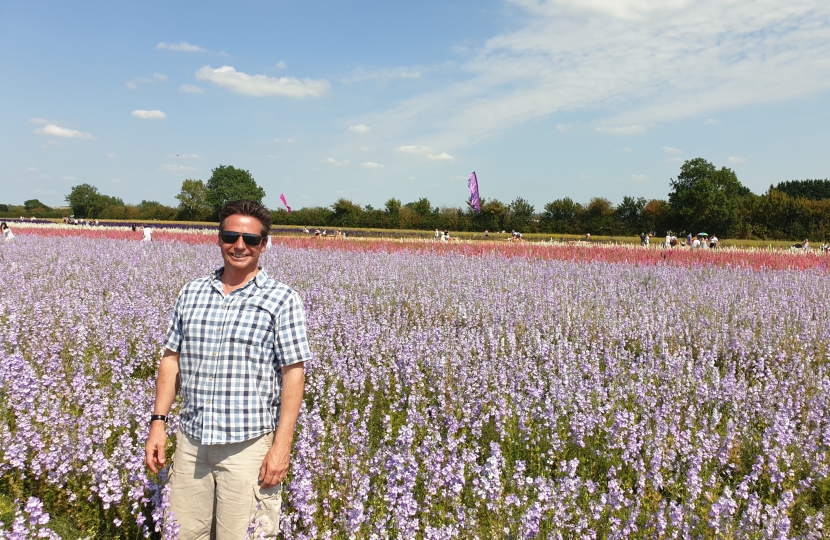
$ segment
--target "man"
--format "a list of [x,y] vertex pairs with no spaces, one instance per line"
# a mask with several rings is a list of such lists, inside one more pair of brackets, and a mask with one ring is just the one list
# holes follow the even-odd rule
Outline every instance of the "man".
[[159,367],[154,410],[145,451],[145,464],[153,471],[165,465],[166,419],[179,385],[182,393],[181,426],[179,430],[170,481],[171,489],[168,519],[175,518],[181,539],[237,540],[245,538],[249,525],[267,538],[275,538],[279,528],[281,485],[287,474],[293,437],[304,389],[304,362],[310,359],[303,302],[294,290],[268,276],[258,265],[271,226],[271,215],[261,204],[249,201],[232,201],[221,210],[218,242],[225,267],[185,285],[178,296],[165,339],[165,351]]

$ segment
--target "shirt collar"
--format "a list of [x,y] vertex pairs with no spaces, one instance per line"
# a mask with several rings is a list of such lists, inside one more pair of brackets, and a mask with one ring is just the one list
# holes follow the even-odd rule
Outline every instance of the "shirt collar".
[[[258,268],[258,272],[254,278],[245,285],[246,288],[252,280],[260,289],[264,286],[266,281],[269,277],[263,268],[260,265]],[[224,267],[220,267],[213,271],[210,277],[213,282],[220,281],[224,271]]]

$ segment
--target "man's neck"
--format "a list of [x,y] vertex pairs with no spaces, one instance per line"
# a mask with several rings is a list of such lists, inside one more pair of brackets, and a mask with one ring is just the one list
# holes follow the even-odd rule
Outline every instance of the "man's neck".
[[255,278],[259,271],[259,267],[252,272],[243,272],[236,269],[225,266],[221,278],[223,286],[224,292],[226,295],[233,291],[246,285],[251,279]]

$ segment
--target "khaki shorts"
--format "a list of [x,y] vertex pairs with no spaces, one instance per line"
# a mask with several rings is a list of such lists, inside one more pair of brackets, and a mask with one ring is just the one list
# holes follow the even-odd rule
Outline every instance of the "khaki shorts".
[[203,445],[180,431],[177,436],[177,444],[170,477],[170,504],[165,519],[174,518],[179,528],[179,540],[241,540],[249,536],[253,538],[275,538],[278,532],[281,506],[281,484],[265,489],[260,488],[258,481],[259,471],[263,460],[273,441],[274,432],[240,443],[216,445]]

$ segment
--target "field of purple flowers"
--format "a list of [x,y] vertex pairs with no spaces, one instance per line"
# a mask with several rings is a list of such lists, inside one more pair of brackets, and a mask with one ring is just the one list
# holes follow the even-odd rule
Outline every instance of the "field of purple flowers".
[[[444,253],[391,253],[276,247],[262,259],[268,273],[294,286],[306,300],[314,360],[307,368],[307,387],[284,504],[283,528],[287,539],[604,538],[822,538],[830,499],[830,277],[823,271],[758,271],[726,268],[567,262]],[[163,333],[180,285],[220,264],[216,246],[31,236],[0,245],[0,510],[2,538],[66,537],[133,538],[152,533],[160,486],[143,468],[143,445]]]

